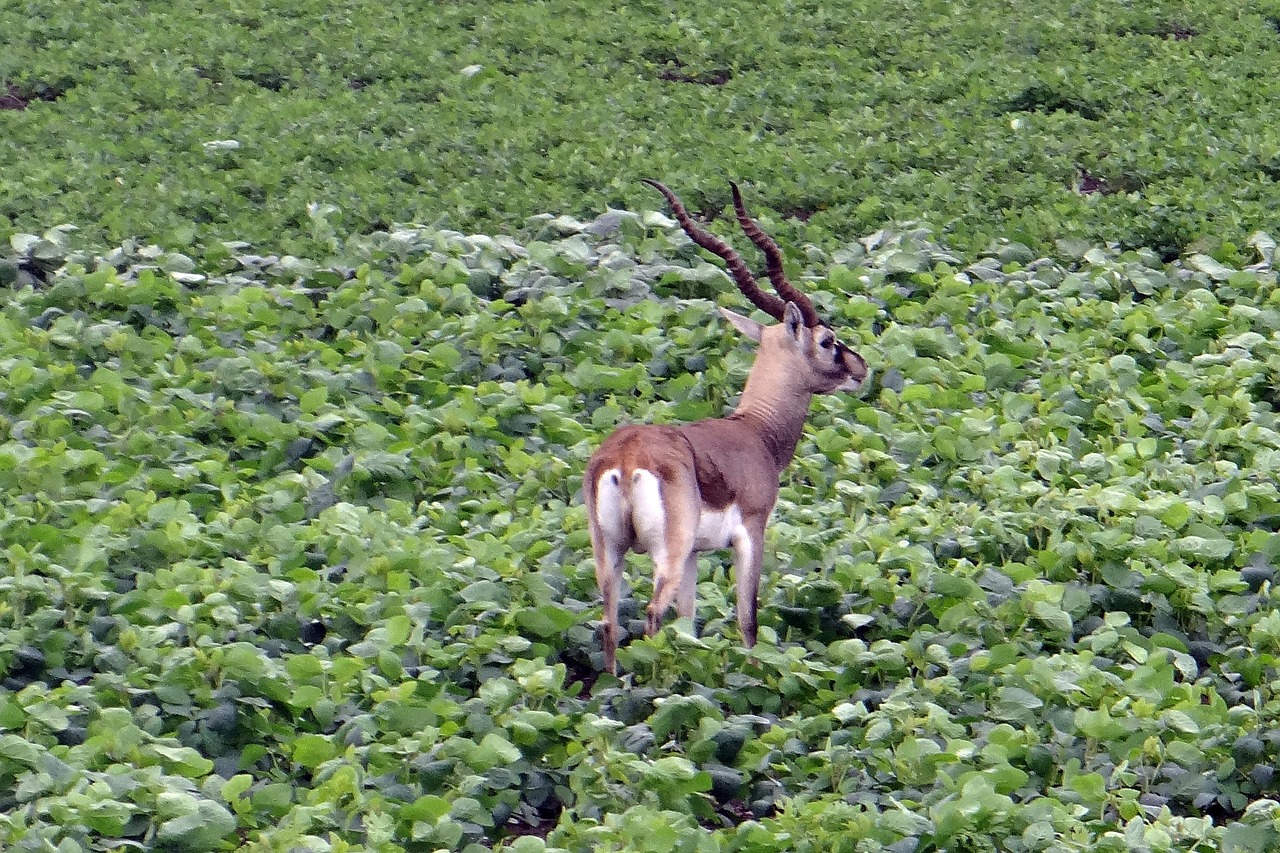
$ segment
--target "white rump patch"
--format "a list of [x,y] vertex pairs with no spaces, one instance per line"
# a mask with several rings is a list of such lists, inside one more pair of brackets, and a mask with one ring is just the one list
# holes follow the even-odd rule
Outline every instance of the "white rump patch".
[[649,552],[658,560],[666,551],[666,520],[659,480],[653,473],[645,469],[637,469],[633,472],[630,492],[631,518],[636,534],[635,550],[640,553]]
[[630,539],[629,522],[625,497],[621,488],[621,473],[619,469],[613,468],[603,472],[597,483],[595,502],[596,520],[605,539],[613,543],[626,542]]
[[[595,502],[596,520],[605,539],[640,553],[649,553],[657,562],[665,559],[667,548],[667,522],[660,481],[657,476],[647,469],[635,469],[625,485],[619,468],[604,470],[597,483]],[[750,538],[742,522],[741,512],[735,503],[718,510],[702,508],[694,541],[694,551],[701,552],[733,547],[737,550],[750,550]]]

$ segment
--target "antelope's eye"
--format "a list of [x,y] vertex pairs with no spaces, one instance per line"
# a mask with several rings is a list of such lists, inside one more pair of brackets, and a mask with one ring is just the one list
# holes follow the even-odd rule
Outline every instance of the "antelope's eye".
[[833,345],[833,339],[825,338],[820,341],[820,346],[824,349],[830,349]]

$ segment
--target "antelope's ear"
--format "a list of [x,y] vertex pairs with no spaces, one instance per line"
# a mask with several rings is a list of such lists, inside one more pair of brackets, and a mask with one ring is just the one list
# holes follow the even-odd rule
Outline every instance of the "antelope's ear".
[[797,341],[801,341],[801,331],[804,327],[804,322],[802,313],[798,306],[793,302],[787,302],[785,307],[783,321],[788,335]]
[[721,307],[720,311],[722,315],[737,331],[756,342],[761,341],[762,325],[754,320]]

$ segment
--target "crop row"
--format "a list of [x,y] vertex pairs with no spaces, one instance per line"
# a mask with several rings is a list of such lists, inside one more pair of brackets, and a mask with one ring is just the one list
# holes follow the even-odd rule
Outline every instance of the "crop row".
[[1254,267],[1235,269],[1204,254],[1167,266],[1153,253],[1090,251],[1062,266],[1008,241],[969,261],[920,230],[879,233],[829,253],[807,245],[800,277],[878,372],[863,397],[819,400],[770,527],[760,644],[750,656],[737,642],[723,563],[707,561],[699,586],[699,634],[680,623],[646,641],[637,617],[650,585],[642,560],[632,567],[619,680],[599,674],[596,594],[578,491],[582,464],[599,438],[622,420],[684,420],[724,411],[752,357],[713,318],[731,286],[661,215],[614,212],[589,223],[545,217],[518,239],[419,228],[329,240],[332,262],[251,254],[242,243],[207,247],[200,260],[132,242],[99,257],[67,250],[65,232],[20,238],[0,273],[9,292],[0,320],[0,536],[9,570],[0,581],[0,834],[7,850],[100,849],[120,842],[187,849],[415,849],[838,850],[1270,850],[1280,832],[1273,792],[1280,745],[1274,581],[1280,433],[1272,407],[1280,359],[1280,319],[1270,237],[1253,235]]
[[125,1],[96,3],[92,15],[67,0],[33,0],[0,10],[7,46],[0,73],[0,237],[74,222],[94,244],[135,238],[196,255],[224,240],[243,240],[314,258],[324,254],[305,211],[317,201],[341,207],[340,231],[364,233],[402,222],[445,222],[458,230],[508,231],[547,210],[582,216],[654,203],[636,179],[649,175],[688,189],[695,209],[719,210],[728,200],[707,178],[726,173],[750,184],[761,204],[788,218],[784,237],[834,247],[851,235],[907,220],[931,222],[951,244],[969,253],[983,250],[994,236],[1011,236],[1045,254],[1065,238],[1152,248],[1168,259],[1188,248],[1231,252],[1255,229],[1273,229],[1280,151],[1274,138],[1280,7],[1270,0],[1237,4],[1030,2],[992,6],[974,2],[724,3],[697,10],[666,0],[604,11],[584,0],[544,3],[434,4],[422,9],[356,0],[273,3],[181,2],[146,9]]

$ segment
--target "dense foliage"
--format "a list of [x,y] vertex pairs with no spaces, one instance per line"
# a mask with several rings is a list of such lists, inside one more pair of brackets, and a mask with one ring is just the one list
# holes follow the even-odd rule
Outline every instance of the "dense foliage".
[[[1273,267],[1280,172],[1280,3],[950,2],[550,2],[434,3],[25,0],[0,6],[0,850],[631,851],[1268,851],[1280,848],[1280,621],[1274,575],[1280,555],[1280,296]],[[748,655],[734,625],[727,560],[703,559],[698,621],[641,638],[649,563],[632,562],[621,679],[599,675],[598,603],[578,489],[588,453],[618,423],[716,416],[730,407],[753,356],[713,310],[742,299],[662,215],[636,177],[660,176],[710,217],[725,205],[725,173],[744,181],[821,305],[878,372],[863,394],[819,399],[769,530],[760,645]]]
[[829,253],[805,246],[794,271],[879,372],[863,397],[821,398],[782,490],[762,595],[762,642],[751,656],[737,642],[724,563],[704,559],[698,637],[679,624],[646,641],[635,618],[650,584],[643,558],[633,563],[622,680],[599,675],[596,594],[578,491],[581,466],[599,437],[621,421],[687,419],[725,411],[752,357],[715,316],[714,301],[740,305],[729,284],[662,216],[610,213],[589,224],[547,217],[517,239],[416,228],[328,242],[330,262],[251,254],[243,244],[205,246],[202,260],[131,243],[98,257],[68,251],[63,231],[14,239],[13,260],[0,265],[0,543],[0,845],[7,850],[448,850],[929,851],[1274,850],[1280,838],[1275,768],[1280,755],[1280,619],[1275,608],[1280,430],[1273,408],[1280,363],[1280,305],[1269,237],[1254,235],[1255,267],[1241,271],[1203,254],[1166,266],[1151,252],[1090,251],[1064,266],[1005,241],[970,262],[918,231],[882,232]]
[[993,236],[1013,236],[1043,253],[1064,237],[1151,247],[1170,258],[1192,243],[1213,251],[1271,223],[1280,205],[1280,76],[1280,1],[1216,3],[1019,0],[1002,4],[969,0],[690,3],[671,0],[602,4],[594,0],[392,3],[357,0],[177,0],[173,2],[24,0],[0,5],[0,107],[27,107],[0,111],[0,239],[70,221],[110,244],[137,237],[194,255],[222,240],[248,240],[313,258],[322,250],[308,235],[306,205],[322,201],[342,208],[342,231],[367,232],[398,222],[444,222],[463,231],[506,232],[549,210],[588,218],[609,207],[634,209],[654,203],[635,179],[653,175],[687,191],[696,209],[724,207],[724,172],[751,185],[758,204],[791,218],[790,234],[828,247],[893,221],[929,220],[961,251],[981,250]]

